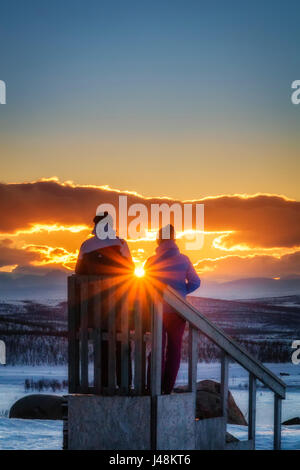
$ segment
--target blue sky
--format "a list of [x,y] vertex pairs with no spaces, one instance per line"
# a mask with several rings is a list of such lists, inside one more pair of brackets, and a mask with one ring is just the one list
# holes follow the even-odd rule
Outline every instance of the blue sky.
[[[0,134],[3,152],[8,156],[2,168],[2,179],[8,181],[55,175],[82,183],[105,184],[157,194],[167,193],[173,196],[184,197],[223,192],[251,192],[251,185],[247,184],[247,163],[251,156],[250,147],[254,144],[253,153],[259,148],[264,150],[253,158],[258,172],[263,154],[267,160],[264,169],[266,184],[260,191],[287,193],[296,198],[297,182],[291,175],[297,167],[299,117],[300,109],[290,104],[290,83],[300,78],[299,25],[300,3],[293,0],[285,1],[143,1],[13,0],[2,2],[0,36],[0,78],[7,83],[7,106],[0,109]],[[199,188],[192,181],[189,194],[187,187],[179,191],[176,179],[166,185],[166,179],[171,166],[187,179],[193,168],[203,179]],[[239,163],[238,146],[248,149],[242,160],[244,177],[241,184],[235,169]],[[223,169],[227,159],[229,184],[222,184],[223,176],[213,169],[207,159],[214,161],[213,167]],[[153,151],[153,179],[148,183],[144,175]],[[80,171],[80,156],[84,153],[90,170]],[[248,179],[255,180],[255,167],[249,169]],[[164,163],[157,181],[153,182],[163,159]],[[116,179],[116,164],[124,176]],[[106,160],[106,168],[101,177],[102,160]],[[274,147],[283,153],[273,157]],[[276,162],[273,175],[271,169],[274,158]],[[71,153],[76,163],[71,167]],[[135,168],[135,176],[127,167]],[[253,183],[253,192],[260,189]],[[213,185],[212,174],[218,183]],[[60,157],[54,165],[55,155]],[[280,186],[280,176],[285,178]],[[187,164],[185,172],[182,160]]]

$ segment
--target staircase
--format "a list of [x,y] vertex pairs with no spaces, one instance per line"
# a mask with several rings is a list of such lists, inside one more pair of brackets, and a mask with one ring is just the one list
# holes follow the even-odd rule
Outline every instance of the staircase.
[[[68,413],[66,424],[68,431],[65,447],[72,449],[153,449],[157,450],[228,449],[255,449],[256,411],[256,385],[257,379],[274,392],[274,449],[280,449],[281,437],[281,407],[285,394],[285,384],[261,363],[172,289],[165,286],[156,289],[140,284],[130,288],[125,280],[95,276],[72,276],[68,278],[69,336],[69,378]],[[186,393],[161,395],[162,328],[163,301],[168,304],[189,324],[188,355],[188,388]],[[222,416],[215,418],[195,420],[198,350],[198,334],[203,334],[221,349],[221,386]],[[226,444],[229,362],[234,360],[249,372],[248,440]],[[147,349],[151,348],[151,380],[147,385]],[[104,364],[107,370],[107,376],[104,381],[103,370]],[[106,351],[105,360],[102,351]],[[131,370],[133,355],[133,370]]]

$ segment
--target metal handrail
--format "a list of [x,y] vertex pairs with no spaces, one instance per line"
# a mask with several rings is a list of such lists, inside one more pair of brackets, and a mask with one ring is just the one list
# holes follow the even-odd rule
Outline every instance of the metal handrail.
[[190,304],[179,294],[175,290],[168,286],[163,290],[163,299],[168,304],[184,319],[201,332],[250,373],[268,387],[283,400],[285,395],[286,384],[259,361],[251,355],[241,346],[202,314],[194,307]]

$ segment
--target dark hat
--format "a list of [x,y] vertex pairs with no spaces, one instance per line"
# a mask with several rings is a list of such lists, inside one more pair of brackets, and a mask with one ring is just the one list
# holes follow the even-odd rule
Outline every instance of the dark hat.
[[169,224],[159,229],[157,236],[157,240],[160,242],[166,240],[174,240],[176,237],[174,226],[171,224]]
[[102,220],[108,216],[110,214],[106,211],[100,214],[95,216],[93,220],[94,224],[96,225]]

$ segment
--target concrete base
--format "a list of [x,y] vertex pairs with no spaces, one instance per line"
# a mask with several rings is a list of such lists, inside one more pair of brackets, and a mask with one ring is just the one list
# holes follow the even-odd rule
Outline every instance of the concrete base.
[[152,398],[148,396],[107,396],[85,395],[67,395],[68,407],[68,414],[66,438],[68,449],[75,450],[193,450],[221,450],[225,449],[236,450],[253,449],[253,441],[242,441],[225,444],[225,422],[223,417],[200,420],[195,420],[195,395],[191,393],[179,393],[181,394],[163,395]]
[[165,395],[152,398],[148,396],[107,396],[85,395],[68,395],[68,448],[82,450],[86,449],[93,450],[144,450],[148,449],[171,450],[190,450],[195,449],[195,395],[191,393],[183,393],[179,394]]
[[73,450],[145,450],[151,448],[151,431],[150,427],[151,409],[151,398],[147,396],[143,397],[111,396],[81,395],[70,395],[68,398],[68,449]]
[[163,395],[157,397],[156,437],[156,450],[195,450],[195,394],[191,393],[179,393],[181,394]]
[[196,445],[196,450],[223,450],[225,445],[225,420],[222,416],[217,418],[213,418],[200,420],[195,421]]

